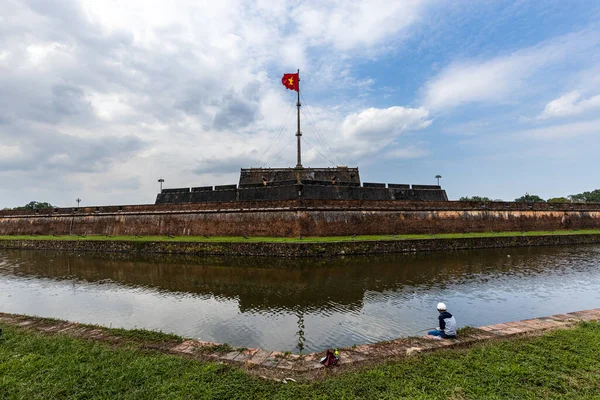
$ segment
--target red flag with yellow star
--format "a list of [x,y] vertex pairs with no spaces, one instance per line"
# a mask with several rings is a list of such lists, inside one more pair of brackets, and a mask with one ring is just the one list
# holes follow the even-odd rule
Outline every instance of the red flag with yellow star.
[[282,83],[287,89],[292,90],[299,92],[299,73],[287,73],[289,74],[284,74],[282,79]]

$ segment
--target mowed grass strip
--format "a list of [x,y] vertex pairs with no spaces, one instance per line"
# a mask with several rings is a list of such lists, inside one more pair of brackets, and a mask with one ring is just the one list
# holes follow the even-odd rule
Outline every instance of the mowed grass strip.
[[254,377],[239,369],[223,364],[199,361],[141,350],[133,344],[116,348],[104,343],[91,342],[62,335],[45,335],[13,326],[4,326],[4,339],[0,339],[0,398],[31,399],[65,398],[158,399],[162,398],[239,399],[328,399],[332,398],[349,399],[493,399],[600,398],[600,323],[580,323],[573,329],[555,331],[539,337],[494,342],[461,350],[447,350],[339,374],[316,381],[283,384]]
[[6,235],[0,236],[0,240],[51,240],[74,241],[123,241],[146,242],[232,242],[281,243],[313,243],[336,242],[369,241],[409,240],[430,239],[449,239],[499,237],[541,236],[556,235],[585,235],[600,234],[600,230],[562,230],[558,231],[499,232],[481,232],[437,234],[409,234],[387,235],[369,235],[322,237],[284,238],[277,237],[209,236],[121,236],[99,235]]

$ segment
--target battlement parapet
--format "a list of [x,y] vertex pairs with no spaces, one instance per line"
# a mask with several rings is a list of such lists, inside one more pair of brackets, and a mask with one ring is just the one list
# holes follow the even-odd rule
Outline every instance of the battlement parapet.
[[275,182],[267,184],[254,184],[245,186],[227,185],[215,186],[213,190],[209,187],[194,188],[186,190],[182,189],[165,189],[157,196],[156,204],[170,204],[216,202],[298,200],[399,200],[422,201],[447,201],[448,199],[445,191],[438,186],[418,185],[396,184],[374,183],[365,182],[362,187],[359,183],[349,182],[341,183],[326,181],[303,181],[298,184],[291,182]]

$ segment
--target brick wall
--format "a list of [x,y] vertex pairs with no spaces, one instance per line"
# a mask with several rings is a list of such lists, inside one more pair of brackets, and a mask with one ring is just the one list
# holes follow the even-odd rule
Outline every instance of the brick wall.
[[70,208],[30,211],[0,211],[0,235],[35,234],[167,235],[252,236],[327,236],[365,234],[445,233],[458,232],[555,230],[574,229],[600,229],[600,204],[551,204],[451,202],[370,201],[318,200],[293,201],[270,201],[206,203],[163,205],[147,205]]
[[417,185],[393,185],[386,187],[386,183],[364,183],[362,188],[359,184],[335,184],[325,181],[303,185],[287,184],[245,186],[237,188],[233,185],[223,186],[216,186],[214,190],[210,187],[205,187],[200,190],[193,188],[165,189],[156,197],[156,204],[173,204],[207,202],[268,201],[295,200],[398,200],[425,201],[447,201],[447,195],[439,186]]

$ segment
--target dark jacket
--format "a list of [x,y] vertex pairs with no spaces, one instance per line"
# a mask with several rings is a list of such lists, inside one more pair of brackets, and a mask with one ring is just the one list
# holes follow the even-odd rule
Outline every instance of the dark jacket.
[[445,336],[452,337],[456,336],[456,322],[454,318],[451,313],[445,311],[440,313],[438,318],[439,320],[439,326],[440,330]]

